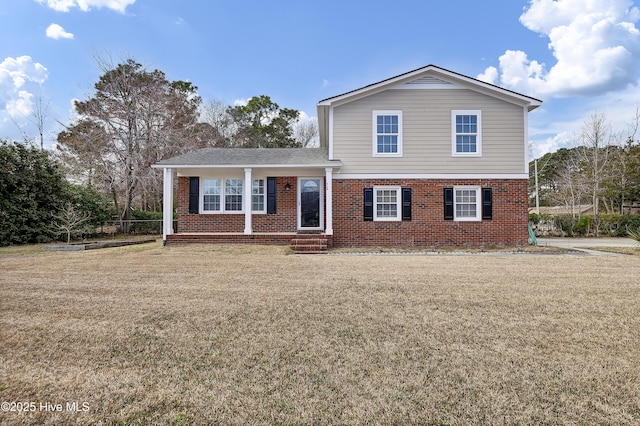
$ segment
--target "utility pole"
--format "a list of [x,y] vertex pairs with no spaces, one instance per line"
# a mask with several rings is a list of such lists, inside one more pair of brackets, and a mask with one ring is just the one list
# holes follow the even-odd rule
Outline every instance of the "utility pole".
[[535,185],[535,189],[536,207],[536,214],[538,215],[540,214],[539,199],[538,175],[537,159],[535,159],[534,162]]

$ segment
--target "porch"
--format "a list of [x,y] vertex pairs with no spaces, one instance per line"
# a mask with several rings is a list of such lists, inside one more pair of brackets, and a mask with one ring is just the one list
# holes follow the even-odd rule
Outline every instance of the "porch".
[[[289,244],[295,251],[323,252],[331,245],[333,232],[333,173],[341,167],[340,161],[327,159],[326,151],[317,149],[226,149],[210,148],[158,163],[154,167],[163,169],[164,192],[163,197],[163,244],[197,242],[218,243]],[[175,231],[173,225],[174,205],[177,206],[177,227]],[[174,190],[177,185],[177,194],[174,198]]]

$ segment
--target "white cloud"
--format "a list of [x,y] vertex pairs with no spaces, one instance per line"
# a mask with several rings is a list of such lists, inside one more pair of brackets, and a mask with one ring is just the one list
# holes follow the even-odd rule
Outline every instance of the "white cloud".
[[561,148],[568,148],[572,147],[574,139],[575,139],[573,134],[568,132],[562,132],[555,135],[542,139],[530,142],[530,159],[541,158],[545,153],[554,152]]
[[0,93],[5,101],[5,105],[0,105],[0,112],[3,112],[14,118],[27,116],[32,112],[33,108],[32,99],[33,95],[29,92],[28,83],[42,84],[48,77],[48,72],[46,68],[39,63],[33,61],[31,57],[27,56],[21,56],[17,58],[6,57],[0,64]]
[[48,72],[46,68],[39,63],[34,63],[30,56],[21,56],[17,58],[6,57],[0,64],[0,91],[8,90],[11,91],[16,91],[22,87],[26,81],[31,81],[37,83],[42,83],[48,78]]
[[630,0],[531,0],[530,5],[520,18],[520,22],[527,28],[549,39],[548,46],[557,61],[549,69],[545,64],[529,58],[524,51],[508,50],[499,59],[499,82],[497,69],[490,67],[477,77],[483,80],[502,85],[511,89],[538,97],[561,97],[579,95],[593,96],[621,89],[636,81],[640,70],[640,62],[636,59],[640,53],[640,32],[635,24],[640,17],[640,11]]
[[479,74],[477,77],[479,80],[493,84],[495,84],[497,80],[499,75],[498,71],[495,67],[491,66],[487,68],[486,68],[484,73]]
[[22,118],[30,115],[33,110],[33,103],[32,101],[33,95],[27,91],[21,90],[16,96],[9,100],[6,104],[6,110],[7,114],[13,118]]
[[240,106],[245,106],[248,104],[248,100],[246,99],[237,99],[235,100],[234,100],[233,104],[235,107]]
[[63,27],[57,24],[53,23],[46,29],[46,36],[53,39],[59,39],[63,38],[68,39],[74,39],[74,34],[65,31]]
[[107,8],[121,13],[125,13],[127,7],[135,3],[136,0],[36,0],[38,3],[43,4],[54,10],[62,12],[68,12],[73,8],[77,7],[82,11],[87,12],[93,8]]

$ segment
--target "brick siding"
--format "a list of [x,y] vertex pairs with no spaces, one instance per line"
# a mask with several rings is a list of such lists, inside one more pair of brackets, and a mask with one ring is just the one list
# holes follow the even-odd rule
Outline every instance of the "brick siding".
[[[211,232],[244,232],[244,223],[245,217],[243,213],[221,214],[190,214],[188,209],[189,201],[189,177],[178,177],[178,225],[177,232],[182,233]],[[252,230],[257,233],[278,232],[296,232],[297,224],[297,177],[276,177],[276,214],[252,214]],[[290,183],[290,189],[285,189],[286,183]]]
[[[333,246],[414,246],[437,247],[478,247],[492,244],[514,246],[527,244],[528,208],[527,179],[466,179],[462,180],[392,179],[361,180],[357,179],[333,179]],[[493,189],[493,220],[467,222],[444,220],[443,189],[461,185],[479,186]],[[391,222],[363,221],[363,189],[375,186],[399,186],[412,189],[412,221]],[[178,233],[242,233],[244,229],[244,214],[188,214],[188,177],[178,177]],[[253,232],[258,233],[284,232],[295,233],[297,229],[297,177],[278,177],[276,183],[277,214],[254,214],[252,218]],[[253,238],[268,244],[268,238]],[[286,182],[290,184],[290,189],[285,189]],[[179,241],[175,235],[171,240]]]
[[[334,237],[333,242],[335,246],[383,246],[476,247],[493,244],[500,245],[526,245],[528,240],[527,228],[528,224],[527,188],[528,184],[527,179],[511,179],[507,180],[489,179],[442,180],[408,179],[381,179],[369,180],[333,179],[333,223]],[[467,222],[444,220],[443,189],[461,185],[479,186],[493,189],[493,220]],[[412,189],[412,221],[384,222],[363,220],[363,189],[375,186],[399,186]]]

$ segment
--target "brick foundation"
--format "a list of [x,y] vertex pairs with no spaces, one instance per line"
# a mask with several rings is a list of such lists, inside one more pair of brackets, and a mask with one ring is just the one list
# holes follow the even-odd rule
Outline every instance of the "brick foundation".
[[167,236],[167,242],[171,244],[176,243],[205,243],[228,244],[248,244],[271,245],[291,245],[291,240],[296,237],[296,233],[282,233],[254,234],[248,235],[237,233],[219,233],[215,234],[207,233],[183,233],[181,234],[173,234]]

